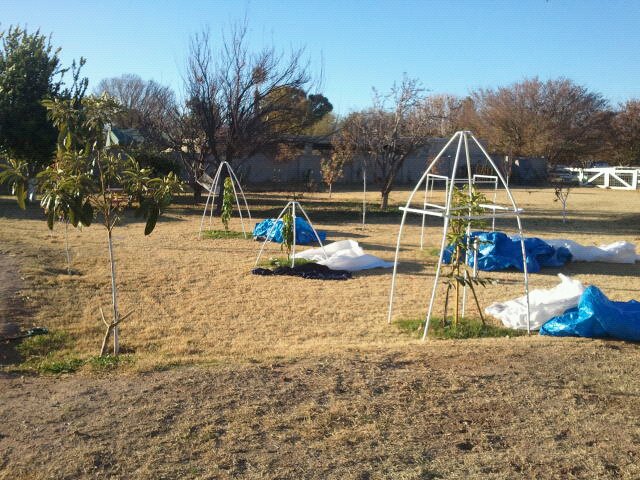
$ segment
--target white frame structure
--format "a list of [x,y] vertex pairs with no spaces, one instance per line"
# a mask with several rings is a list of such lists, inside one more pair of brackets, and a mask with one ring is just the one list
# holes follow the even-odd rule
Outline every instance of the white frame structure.
[[[423,206],[425,210],[429,207],[438,208],[444,208],[440,205],[432,203],[434,184],[437,180],[445,182],[445,197],[446,199],[449,187],[450,178],[446,176],[428,173],[425,180],[425,192]],[[498,176],[492,175],[486,175],[474,174],[472,177],[471,185],[486,184],[493,184],[493,202],[495,205],[497,198],[498,184],[499,180]],[[424,236],[425,224],[427,213],[422,215],[420,242],[420,249],[424,249]],[[454,184],[468,184],[468,179],[456,179]],[[492,216],[492,231],[495,231],[495,210]]]
[[199,238],[201,238],[207,211],[210,205],[210,211],[209,226],[211,227],[214,208],[215,198],[218,194],[217,192],[220,180],[222,169],[226,167],[233,187],[237,207],[239,214],[244,237],[247,238],[247,232],[245,228],[244,220],[241,206],[238,195],[238,190],[242,197],[248,218],[249,225],[251,222],[251,213],[244,193],[240,183],[233,169],[227,161],[220,162],[220,164],[212,180],[206,173],[196,180],[198,183],[208,190],[208,194],[200,225],[199,234]]
[[[528,271],[526,261],[526,253],[520,215],[522,211],[518,207],[502,174],[483,146],[470,131],[458,131],[449,140],[443,148],[428,166],[410,195],[405,207],[399,207],[403,213],[398,233],[388,308],[387,322],[391,323],[393,311],[394,294],[396,281],[398,260],[402,234],[406,219],[407,213],[416,213],[422,215],[424,224],[424,219],[426,215],[443,218],[443,228],[439,257],[433,286],[424,325],[422,340],[427,338],[429,324],[433,310],[442,266],[444,252],[447,246],[446,241],[450,218],[471,220],[492,218],[495,223],[495,217],[515,217],[521,246],[523,261],[524,286],[527,308],[527,330],[530,334],[530,313]],[[494,203],[480,205],[486,213],[477,215],[466,214],[451,206],[453,190],[451,186],[461,182],[455,180],[458,167],[461,163],[461,150],[464,145],[467,176],[464,182],[468,184],[470,192],[473,184],[473,180],[469,147],[469,138],[476,144],[494,170],[500,182],[504,187],[511,206],[497,205],[494,197]],[[432,171],[442,156],[457,138],[456,154],[450,176],[441,176],[437,177],[446,182],[446,195],[445,206],[424,201],[423,208],[411,208],[411,202],[424,181],[426,190],[428,187],[427,179],[433,177]]]
[[254,266],[257,267],[266,244],[272,240],[270,238],[279,220],[281,220],[288,208],[291,208],[294,227],[293,232],[293,243],[291,255],[291,267],[295,267],[295,261],[296,239],[297,238],[295,224],[296,226],[296,206],[309,224],[322,250],[325,259],[329,259],[326,253],[322,242],[316,230],[306,212],[298,201],[293,200],[287,203],[278,216],[269,230],[268,230],[259,252]]

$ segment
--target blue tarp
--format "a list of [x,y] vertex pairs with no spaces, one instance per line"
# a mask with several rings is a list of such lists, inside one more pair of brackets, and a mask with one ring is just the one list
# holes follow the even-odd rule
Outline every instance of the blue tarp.
[[[283,222],[280,218],[272,231],[271,229],[276,219],[267,219],[255,225],[253,233],[254,239],[265,239],[268,233],[272,242],[282,243],[283,237],[282,232]],[[296,217],[295,222],[295,226],[296,244],[305,245],[317,243],[317,239],[311,227],[307,221],[300,217]],[[322,242],[326,241],[326,232],[322,231],[317,231]]]
[[546,322],[540,329],[540,335],[563,336],[575,336],[595,338],[613,338],[632,341],[640,341],[640,302],[634,300],[627,302],[610,301],[596,286],[589,286],[582,294],[577,307],[567,310],[564,314],[555,317]]
[[[471,232],[471,243],[477,238],[479,242],[478,259],[478,269],[484,271],[495,271],[513,268],[523,271],[523,264],[520,240],[516,238],[512,238],[501,232]],[[524,239],[528,272],[533,273],[539,272],[542,267],[561,267],[572,258],[570,251],[564,247],[556,248],[537,238],[533,237]],[[448,247],[445,251],[443,259],[444,263],[450,263],[452,248]],[[469,263],[472,267],[474,262],[472,254]]]

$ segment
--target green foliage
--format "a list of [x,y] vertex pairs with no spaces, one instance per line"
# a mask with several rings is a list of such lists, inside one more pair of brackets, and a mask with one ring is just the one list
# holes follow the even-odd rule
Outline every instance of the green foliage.
[[291,253],[294,241],[294,229],[295,229],[293,216],[291,211],[288,208],[282,218],[283,226],[282,230],[283,240],[281,244],[281,250],[286,251],[288,259]]
[[[439,318],[432,318],[430,322],[429,331],[429,337],[437,339],[463,339],[497,337],[512,337],[525,335],[527,331],[521,331],[487,324],[481,320],[464,317],[460,319],[456,324]],[[395,322],[396,326],[403,332],[416,338],[420,337],[424,323],[424,319],[405,319]]]
[[223,191],[223,199],[221,213],[221,220],[226,231],[229,227],[229,222],[231,218],[233,210],[233,205],[235,200],[235,196],[231,177],[227,177],[224,182]]
[[64,359],[57,359],[45,358],[37,362],[30,362],[32,367],[39,372],[45,374],[54,374],[73,373],[79,369],[84,365],[85,361],[74,357]]
[[24,210],[27,190],[28,174],[28,165],[25,161],[8,158],[5,163],[0,164],[0,185],[5,183],[10,186],[12,194],[16,197],[19,207]]
[[28,163],[29,176],[33,176],[49,163],[55,150],[56,140],[56,130],[47,117],[47,111],[41,102],[46,98],[81,98],[86,91],[87,78],[80,78],[80,70],[84,63],[82,58],[76,69],[75,61],[72,66],[72,87],[63,89],[63,77],[70,69],[61,67],[59,56],[60,49],[54,49],[49,39],[38,30],[33,33],[19,27],[9,27],[8,31],[0,32],[0,127],[0,146],[4,148],[12,158]]
[[453,187],[451,206],[452,212],[460,215],[450,219],[447,235],[448,245],[452,252],[449,271],[447,277],[447,285],[444,316],[446,322],[450,294],[452,289],[455,293],[453,325],[457,324],[460,318],[460,288],[466,286],[470,288],[483,323],[484,319],[477,297],[475,289],[476,285],[486,286],[486,281],[477,276],[475,278],[466,263],[466,257],[474,254],[476,246],[469,242],[467,235],[474,229],[483,229],[487,223],[483,220],[467,218],[483,214],[484,210],[480,205],[487,202],[486,197],[474,188],[469,189],[466,184],[463,188]]
[[226,230],[206,230],[202,232],[202,237],[216,240],[219,239],[245,239],[245,235],[241,232]]
[[86,363],[92,371],[101,372],[114,370],[122,366],[132,365],[135,361],[135,358],[129,354],[113,356],[115,355],[94,356],[88,359]]
[[30,337],[23,340],[17,347],[17,351],[23,358],[27,360],[33,357],[44,357],[56,351],[67,348],[71,345],[71,337],[67,332],[61,331],[52,331],[47,334]]
[[172,173],[180,177],[183,169],[180,161],[170,154],[158,152],[143,147],[130,151],[131,155],[136,158],[140,165],[145,168],[150,170],[152,176],[165,176]]

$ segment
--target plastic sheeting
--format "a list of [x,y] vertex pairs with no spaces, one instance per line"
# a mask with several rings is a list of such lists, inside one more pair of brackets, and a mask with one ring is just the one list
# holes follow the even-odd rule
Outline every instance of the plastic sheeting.
[[[502,232],[471,232],[471,243],[477,238],[479,243],[478,252],[478,269],[484,271],[496,271],[514,268],[523,272],[523,263],[521,245],[518,237],[510,237]],[[562,266],[571,259],[571,254],[568,249],[562,247],[556,248],[539,238],[531,237],[524,240],[525,245],[527,268],[529,273],[539,272],[542,267],[558,267]],[[448,247],[444,252],[443,263],[450,263],[452,248]],[[468,263],[473,267],[474,261],[473,255]]]
[[[393,262],[387,262],[378,257],[365,253],[356,241],[350,240],[343,240],[324,245],[324,254],[322,248],[316,248],[307,250],[296,254],[295,258],[311,260],[335,270],[357,271],[376,268],[388,268],[393,267]],[[325,258],[325,253],[328,258]]]
[[544,240],[556,248],[565,248],[569,250],[572,255],[572,261],[598,262],[619,263],[634,263],[640,260],[640,255],[636,255],[636,246],[632,243],[624,241],[618,241],[610,244],[598,246],[585,246],[571,240],[565,239]]
[[[562,314],[568,309],[576,307],[585,288],[580,281],[572,279],[562,274],[558,274],[561,283],[550,289],[537,289],[529,292],[531,329],[536,330],[553,317]],[[522,296],[513,300],[493,303],[485,309],[486,313],[501,320],[506,327],[523,330],[527,330],[527,310],[526,297]]]
[[640,302],[634,300],[627,302],[618,302],[609,300],[596,286],[590,286],[585,290],[580,298],[578,306],[567,311],[563,314],[551,319],[540,328],[540,334],[556,336],[575,336],[595,338],[614,338],[632,341],[640,341]]
[[[282,231],[284,222],[280,219],[272,230],[275,219],[266,219],[256,225],[253,231],[253,235],[254,239],[264,240],[269,234],[269,240],[282,244],[283,238]],[[296,217],[295,224],[296,244],[301,245],[305,245],[317,243],[317,239],[310,225],[304,218]],[[323,243],[326,238],[326,232],[317,230],[318,234]]]

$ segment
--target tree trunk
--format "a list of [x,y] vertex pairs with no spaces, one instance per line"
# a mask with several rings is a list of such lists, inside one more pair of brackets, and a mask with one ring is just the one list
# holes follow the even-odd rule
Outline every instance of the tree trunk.
[[65,221],[65,250],[66,254],[67,270],[68,275],[71,275],[71,262],[69,245],[68,236],[68,228],[69,222],[67,221],[69,220]]
[[[112,301],[113,323],[117,323],[119,318],[117,299],[116,274],[115,265],[115,259],[114,255],[111,229],[108,229],[108,237],[109,253],[111,272]],[[113,327],[114,345],[114,355],[118,355],[119,349],[118,327],[117,325]]]
[[333,198],[332,197],[332,184],[329,184],[329,199]]
[[191,182],[191,186],[193,190],[193,203],[196,205],[202,202],[202,196],[203,188],[199,183],[194,180],[194,181]]
[[389,193],[391,192],[387,191],[382,191],[381,194],[381,209],[383,210],[387,209],[388,205]]

